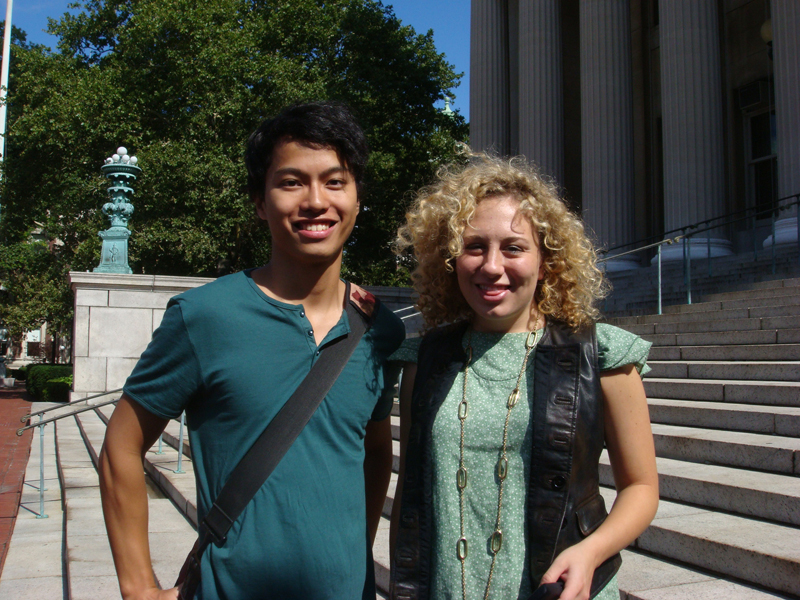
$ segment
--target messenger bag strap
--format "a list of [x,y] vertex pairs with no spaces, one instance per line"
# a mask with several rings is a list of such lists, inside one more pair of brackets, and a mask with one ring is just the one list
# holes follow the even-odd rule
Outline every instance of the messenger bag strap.
[[220,545],[225,542],[229,529],[270,475],[309,420],[340,374],[368,327],[367,317],[359,312],[351,303],[349,282],[347,286],[345,307],[351,331],[345,336],[324,347],[317,361],[301,383],[232,472],[214,503],[199,527],[199,544],[196,549],[197,562],[210,542]]

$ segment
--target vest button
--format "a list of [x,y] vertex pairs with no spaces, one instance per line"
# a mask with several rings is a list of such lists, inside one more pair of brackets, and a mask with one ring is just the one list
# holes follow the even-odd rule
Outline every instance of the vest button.
[[554,490],[559,490],[564,487],[566,483],[566,479],[561,475],[557,475],[551,479],[551,485]]

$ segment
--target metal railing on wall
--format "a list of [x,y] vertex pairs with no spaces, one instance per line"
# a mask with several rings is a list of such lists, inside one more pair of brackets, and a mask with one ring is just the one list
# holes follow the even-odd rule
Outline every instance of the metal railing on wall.
[[[776,223],[779,219],[780,214],[800,204],[800,193],[777,200],[775,207],[765,209],[753,207],[729,213],[665,232],[662,236],[653,236],[638,241],[609,248],[598,261],[601,265],[611,260],[644,252],[650,253],[654,248],[657,265],[657,306],[658,314],[662,314],[662,249],[664,245],[683,243],[683,263],[684,283],[686,287],[688,304],[692,303],[691,261],[692,260],[691,239],[701,234],[706,233],[708,277],[712,277],[711,231],[748,221],[752,222],[753,256],[757,260],[756,222],[769,216],[772,236],[771,255],[772,275],[776,274],[777,269],[776,250]],[[797,221],[798,261],[800,261],[800,217]],[[635,247],[629,250],[619,251],[631,246]]]

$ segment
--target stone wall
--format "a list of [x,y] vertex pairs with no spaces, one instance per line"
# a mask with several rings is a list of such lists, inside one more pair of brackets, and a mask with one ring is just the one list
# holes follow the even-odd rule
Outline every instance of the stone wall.
[[87,396],[121,388],[133,367],[151,339],[152,333],[160,323],[170,297],[213,280],[205,278],[70,272],[69,279],[74,295],[73,359],[74,373],[72,400]]

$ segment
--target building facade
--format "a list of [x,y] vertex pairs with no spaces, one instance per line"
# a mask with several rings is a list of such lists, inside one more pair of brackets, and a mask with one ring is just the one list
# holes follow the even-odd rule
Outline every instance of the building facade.
[[[741,220],[699,235],[690,248],[698,257],[752,251],[753,245],[797,243],[797,206],[775,213],[775,207],[790,205],[800,193],[800,3],[796,0],[472,0],[470,113],[472,147],[509,155],[524,154],[560,184],[571,206],[582,213],[599,246],[615,254],[630,248],[614,248],[669,236],[669,232],[726,214]],[[648,258],[633,254],[610,262],[617,269],[636,267]],[[682,247],[665,247],[664,259],[684,257]],[[772,214],[777,214],[776,236],[772,236]]]

